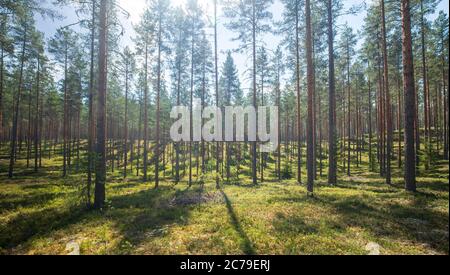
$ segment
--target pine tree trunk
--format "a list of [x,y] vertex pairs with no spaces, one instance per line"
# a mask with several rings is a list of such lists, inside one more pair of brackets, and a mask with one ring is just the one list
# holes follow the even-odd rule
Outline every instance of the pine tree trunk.
[[404,123],[405,131],[404,135],[405,145],[405,168],[404,173],[406,190],[411,191],[416,191],[416,167],[415,160],[416,160],[414,144],[415,135],[414,131],[415,109],[415,100],[416,96],[415,91],[414,72],[413,57],[411,28],[410,5],[410,0],[402,0],[401,4],[402,24],[402,42],[403,64],[403,78],[404,100]]
[[[368,119],[369,137],[369,149],[368,147],[369,153],[369,163],[370,171],[372,172],[374,171],[374,167],[372,151],[372,138],[373,134],[372,123],[372,103],[371,84],[370,75],[368,78]],[[370,63],[368,67],[370,68]]]
[[[256,17],[256,1],[252,0],[252,42],[253,70],[252,75],[253,73],[253,106],[256,110],[257,104],[257,84],[256,75],[257,71],[256,60],[256,31],[257,26]],[[256,185],[257,183],[257,143],[255,140],[252,144],[252,176],[253,184]],[[256,115],[256,121],[258,121],[258,115]]]
[[401,144],[402,137],[402,133],[401,114],[401,104],[402,102],[400,86],[400,78],[398,81],[398,90],[397,88],[398,94],[398,103],[397,118],[398,138],[398,168],[401,168],[402,164],[402,142]]
[[141,148],[142,127],[142,95],[141,98],[139,105],[139,109],[138,128],[137,147],[137,151],[136,170],[136,175],[138,178],[140,170]]
[[[191,51],[191,67],[190,100],[190,130],[189,151],[189,181],[188,183],[190,188],[192,185],[192,162],[193,140],[193,104],[194,82],[194,64],[195,36],[195,21],[192,22],[192,26]],[[195,20],[194,17],[193,20]]]
[[89,118],[88,127],[88,174],[87,193],[88,207],[92,206],[91,205],[91,197],[92,175],[94,164],[95,138],[94,136],[95,130],[94,107],[94,61],[95,39],[95,14],[96,0],[92,0],[92,14],[91,27],[90,64],[90,69],[89,92],[89,101],[88,120]]
[[296,39],[296,85],[297,107],[297,183],[300,184],[302,183],[302,177],[301,179],[302,174],[301,167],[302,163],[301,156],[302,158],[301,143],[301,114],[300,91],[300,54],[299,50],[300,45],[299,38],[299,5],[298,0],[296,0],[295,6],[296,26]]
[[310,6],[310,0],[305,0],[306,26],[306,45],[307,67],[307,79],[308,101],[308,115],[307,124],[308,122],[307,133],[307,187],[308,193],[313,194],[314,190],[314,161],[315,163],[314,154],[314,106],[313,108],[314,100],[314,73],[312,53],[311,13]]
[[21,56],[21,62],[19,75],[18,86],[18,92],[16,98],[13,123],[12,136],[10,148],[10,159],[8,175],[9,179],[13,177],[13,172],[16,155],[16,146],[18,134],[18,121],[21,95],[22,91],[23,72],[25,59],[26,44],[27,36],[27,26],[25,25],[23,37],[22,51]]
[[124,143],[123,147],[124,167],[124,178],[128,177],[127,176],[128,156],[128,95],[129,89],[128,85],[129,65],[129,61],[128,59],[124,62],[126,62],[125,67],[126,65],[125,72],[125,104],[124,125]]
[[346,55],[347,61],[347,113],[347,176],[351,176],[351,122],[351,93],[350,72],[350,54],[349,49],[350,47],[348,39],[347,41],[346,47],[347,53],[347,57]]
[[145,79],[144,84],[145,82],[144,93],[144,110],[143,115],[144,125],[143,150],[144,150],[143,155],[143,179],[146,183],[148,174],[147,175],[148,157],[148,50],[149,44],[148,46],[148,41],[146,41],[145,48]]
[[36,97],[35,114],[34,137],[34,149],[35,159],[34,172],[37,172],[38,170],[39,165],[38,160],[39,152],[38,154],[39,134],[39,124],[40,126],[39,119],[39,113],[40,93],[40,58],[38,55],[37,62],[37,70],[36,91]]
[[[215,55],[214,59],[215,67],[215,88],[216,106],[218,109],[219,105],[219,90],[218,69],[218,41],[217,34],[218,36],[217,27],[217,0],[214,0],[214,47]],[[220,188],[219,181],[219,142],[216,142],[216,188]]]
[[[180,164],[179,166],[180,160],[180,147],[181,143],[180,142],[176,142],[175,146],[176,156],[176,161],[175,176],[175,180],[176,184],[178,184],[180,180]],[[178,73],[177,80],[177,106],[180,106],[181,104],[181,65],[179,62],[178,66],[178,70],[177,75]],[[180,38],[181,36],[181,31],[180,33]]]
[[[448,107],[448,90],[446,88],[446,79],[447,81],[445,70],[445,61],[443,57],[442,60],[442,67],[443,95],[443,126],[444,150],[444,160],[448,160],[449,158],[449,123],[448,114],[449,116]],[[444,44],[444,41],[441,43]]]
[[96,151],[97,155],[96,168],[95,191],[94,206],[97,210],[103,208],[105,201],[106,167],[106,104],[107,82],[107,16],[108,0],[101,0],[100,3],[99,47],[98,82],[98,97],[97,120],[97,146]]
[[[3,141],[4,136],[3,119],[3,89],[4,89],[3,85],[4,79],[3,81],[4,75],[4,54],[3,43],[1,43],[0,46],[0,141]],[[4,27],[0,28],[3,29],[3,28]]]
[[335,117],[336,109],[335,80],[334,49],[333,13],[332,8],[332,0],[327,0],[328,20],[328,36],[329,78],[329,112],[328,116],[329,124],[328,134],[329,152],[328,182],[331,185],[337,185],[337,159],[336,152],[337,154],[336,142],[337,138],[336,127],[336,115]]
[[156,115],[156,133],[155,156],[155,188],[158,188],[159,184],[159,176],[160,144],[160,105],[161,83],[161,55],[162,33],[162,17],[161,12],[159,12],[158,25],[158,53],[157,82]]
[[428,170],[430,162],[430,145],[431,147],[430,140],[430,113],[429,92],[427,70],[426,54],[425,35],[425,28],[424,15],[423,0],[420,0],[420,9],[421,17],[420,21],[421,29],[421,41],[422,63],[423,90],[424,94],[424,112],[425,134],[425,146],[426,154],[425,169]]
[[68,60],[68,46],[66,41],[65,44],[65,51],[64,72],[64,102],[63,113],[64,111],[63,118],[63,177],[67,177],[67,166],[70,165],[70,156],[68,156],[68,128],[69,124],[68,111],[68,102],[67,104],[68,98],[67,84],[68,78],[67,80]]
[[386,36],[385,15],[385,9],[384,0],[381,0],[382,24],[382,41],[383,53],[384,83],[384,87],[386,110],[385,108],[387,134],[386,155],[386,183],[391,186],[391,161],[392,151],[393,137],[392,114],[392,110],[390,93],[389,84],[389,72],[388,57]]
[[31,112],[31,103],[32,99],[31,92],[32,92],[30,88],[28,99],[28,113],[27,132],[26,136],[27,144],[27,158],[26,156],[27,162],[27,167],[28,169],[30,165],[31,149],[31,140],[32,142],[31,135]]

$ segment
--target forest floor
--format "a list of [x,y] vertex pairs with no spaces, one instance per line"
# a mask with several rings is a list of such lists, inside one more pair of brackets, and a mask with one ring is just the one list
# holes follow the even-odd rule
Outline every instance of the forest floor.
[[69,254],[68,245],[79,245],[81,254],[298,254],[368,254],[371,246],[380,246],[380,254],[449,254],[449,162],[437,162],[431,170],[418,177],[418,194],[404,192],[400,169],[394,172],[393,186],[387,186],[377,173],[371,173],[362,168],[353,168],[352,177],[341,176],[338,186],[331,187],[326,184],[326,176],[317,181],[315,198],[308,197],[304,185],[297,185],[294,180],[279,182],[272,180],[253,186],[248,179],[222,185],[218,191],[212,181],[206,180],[204,184],[195,184],[189,189],[185,181],[177,185],[169,181],[162,182],[159,189],[154,189],[153,183],[143,183],[139,178],[130,175],[125,181],[119,171],[109,175],[107,187],[107,206],[101,211],[87,211],[80,203],[80,187],[85,185],[86,175],[72,175],[62,180],[61,174],[60,159],[44,160],[42,170],[37,174],[26,168],[26,161],[17,161],[18,175],[10,181],[7,177],[8,160],[3,158],[0,162],[0,254]]

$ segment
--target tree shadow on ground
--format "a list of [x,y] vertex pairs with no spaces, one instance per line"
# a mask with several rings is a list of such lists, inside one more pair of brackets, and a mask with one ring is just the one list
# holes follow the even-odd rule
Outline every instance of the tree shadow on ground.
[[[122,243],[126,242],[130,243],[134,246],[138,246],[152,238],[165,236],[168,232],[168,227],[175,224],[184,225],[188,223],[190,217],[190,213],[194,206],[202,203],[208,200],[204,194],[204,190],[203,185],[198,185],[190,188],[188,187],[182,190],[174,188],[173,186],[162,186],[127,195],[112,197],[111,200],[114,210],[109,213],[108,217],[114,221],[116,226],[124,236]],[[114,249],[123,253],[132,253],[132,250],[126,251],[119,245]]]
[[299,234],[303,235],[314,234],[318,232],[318,227],[306,223],[304,218],[301,214],[293,215],[287,215],[284,213],[279,212],[275,214],[275,217],[272,222],[276,232],[281,234],[291,236],[295,236]]
[[83,219],[84,214],[88,212],[79,207],[55,208],[46,209],[30,212],[26,212],[20,213],[6,223],[0,225],[0,247],[6,249],[11,249],[25,242],[31,238],[38,236],[45,236],[51,232],[73,224]]
[[224,180],[221,184],[225,186],[234,186],[242,188],[255,188],[257,189],[261,187],[259,184],[255,185],[252,183],[247,182],[243,182],[239,180],[234,180],[230,179],[229,181]]
[[221,193],[225,201],[229,217],[230,217],[231,224],[235,230],[238,234],[241,240],[240,247],[243,253],[247,255],[252,255],[256,254],[255,250],[252,243],[248,237],[246,233],[242,227],[238,217],[237,216],[235,212],[231,202],[226,194],[222,189]]
[[[372,201],[361,196],[351,196],[341,197],[328,194],[312,198],[304,197],[281,197],[276,200],[280,201],[292,203],[306,202],[315,204],[322,209],[327,208],[337,214],[339,220],[333,225],[325,225],[328,226],[336,226],[342,228],[355,227],[359,227],[369,231],[376,237],[382,238],[387,237],[403,241],[413,241],[425,244],[434,249],[440,253],[449,254],[448,240],[448,230],[449,216],[442,212],[434,210],[429,205],[433,202],[428,198],[429,194],[424,193],[406,194],[407,198],[412,204],[400,204],[395,202],[384,204],[378,201]],[[298,222],[300,227],[305,225],[304,221],[297,214],[292,217],[285,217],[286,221]],[[291,230],[298,231],[309,231],[308,226],[303,230],[298,229],[294,226]],[[280,220],[274,220],[274,225],[280,224]]]
[[5,194],[6,195],[0,194],[0,214],[3,214],[5,212],[16,209],[20,207],[24,207],[26,208],[34,206],[40,205],[44,206],[51,201],[55,199],[64,197],[66,195],[63,193],[48,193],[36,194],[32,193],[32,194],[21,195]]

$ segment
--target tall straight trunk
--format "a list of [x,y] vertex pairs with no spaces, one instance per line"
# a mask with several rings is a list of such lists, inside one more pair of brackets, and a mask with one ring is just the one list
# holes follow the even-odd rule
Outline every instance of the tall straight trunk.
[[435,134],[437,146],[436,150],[439,155],[442,144],[442,126],[441,121],[442,123],[441,113],[442,103],[441,83],[438,82],[440,81],[436,81],[435,90],[435,109],[434,107],[435,113],[434,117],[435,123]]
[[44,106],[42,97],[40,97],[40,103],[39,120],[38,119],[39,125],[38,139],[39,141],[39,157],[38,164],[39,168],[42,168],[42,156],[43,152],[42,143],[42,130],[44,126],[43,117],[43,112]]
[[322,120],[322,105],[320,91],[318,94],[318,121],[317,125],[318,129],[318,147],[319,153],[318,151],[319,161],[319,174],[321,178],[323,175],[323,169],[322,150],[322,141],[323,137]]
[[334,42],[333,19],[332,4],[332,0],[327,0],[328,20],[328,36],[329,76],[329,81],[328,85],[329,93],[329,112],[328,116],[329,124],[328,134],[329,152],[328,182],[331,185],[337,185],[337,159],[336,152],[337,154],[336,142],[337,138],[336,129],[336,115],[335,117],[336,109],[335,81],[334,46]]
[[95,138],[94,137],[95,130],[94,107],[94,54],[95,48],[95,14],[96,0],[92,0],[92,9],[91,32],[90,59],[90,69],[89,92],[89,109],[88,113],[89,118],[88,127],[88,165],[87,169],[88,174],[87,176],[88,180],[87,187],[87,194],[88,206],[91,207],[91,197],[92,175],[94,164]]
[[361,117],[360,106],[359,97],[356,97],[356,106],[357,104],[356,111],[356,119],[355,117],[356,123],[355,121],[356,129],[356,141],[355,139],[356,145],[356,152],[357,158],[356,163],[358,168],[359,168],[360,160],[359,156],[360,154],[360,131],[361,133],[360,124],[360,115]]
[[128,104],[129,82],[128,84],[129,78],[129,61],[128,59],[124,62],[126,62],[125,67],[126,65],[125,72],[125,104],[124,125],[124,144],[123,148],[124,166],[124,178],[128,177],[127,176],[128,156]]
[[108,0],[100,0],[100,8],[99,43],[98,84],[98,95],[97,118],[97,146],[96,151],[97,155],[96,160],[96,168],[95,191],[94,207],[97,209],[103,208],[105,202],[106,166],[106,104],[107,82],[107,16]]
[[[253,106],[256,110],[257,104],[257,87],[256,72],[257,68],[256,63],[256,30],[257,26],[256,17],[256,1],[252,0],[252,41],[253,73],[252,71],[253,79]],[[257,140],[252,143],[252,176],[253,184],[256,185],[257,183]],[[256,117],[256,121],[258,121],[258,114]]]
[[161,55],[162,33],[162,15],[159,11],[158,26],[158,53],[157,78],[157,82],[156,115],[156,134],[155,157],[155,188],[158,188],[159,184],[159,176],[160,144],[160,105],[161,83]]
[[16,154],[16,146],[18,134],[18,120],[21,94],[22,90],[23,72],[25,59],[25,55],[27,35],[27,27],[25,24],[24,30],[22,46],[21,59],[20,71],[19,75],[18,88],[18,92],[16,98],[13,123],[12,136],[10,147],[10,159],[8,175],[9,179],[13,177],[13,172]]
[[4,54],[3,43],[1,43],[0,46],[0,141],[3,141],[4,136],[3,121],[3,85],[4,79],[3,81],[4,73]]
[[[377,142],[375,148],[376,146],[376,150],[377,164],[381,163],[380,162],[380,140],[380,118],[379,113],[380,115],[379,108],[380,103],[379,99],[379,95],[380,87],[378,83],[378,86],[375,92],[375,116],[376,134],[376,138]],[[378,79],[377,82],[379,83]]]
[[[68,123],[66,127],[67,135],[67,167],[69,173],[71,169],[72,153],[72,115],[71,108],[69,108],[69,103],[68,101],[67,104],[67,110],[68,108],[67,117]],[[68,96],[68,100],[69,102],[69,97]]]
[[287,105],[285,108],[285,151],[285,165],[288,165],[290,157],[289,146],[289,111]]
[[398,137],[398,168],[401,168],[402,164],[402,144],[401,140],[402,134],[401,112],[401,105],[402,101],[401,94],[401,90],[400,77],[398,80],[398,87],[397,89],[398,93],[397,97],[398,97],[397,101],[398,101],[397,119]]
[[[203,111],[204,106],[205,106],[206,86],[206,57],[207,56],[203,57],[202,80],[202,84],[201,101],[201,108]],[[205,159],[205,143],[203,139],[202,138],[201,145],[201,170],[203,176],[206,172]],[[206,40],[205,33],[203,39]],[[203,121],[202,119],[202,123],[203,125]]]
[[140,166],[141,153],[141,149],[142,125],[142,93],[140,97],[139,107],[139,111],[138,128],[137,147],[137,151],[136,170],[136,176],[139,176]]
[[192,27],[191,55],[191,70],[190,97],[190,128],[189,153],[189,187],[193,186],[192,185],[192,162],[193,140],[193,104],[194,82],[194,64],[195,36],[195,18],[193,18]]
[[[312,31],[311,37],[312,51],[312,71],[313,93],[313,101],[312,108],[313,118],[312,116],[313,122],[313,149],[314,147],[313,154],[313,166],[314,180],[317,180],[317,146],[317,142],[318,134],[317,136],[318,128],[317,130],[318,125],[317,120],[317,112],[316,110],[317,106],[316,85],[316,75],[315,77],[316,71],[315,73],[316,62],[314,37],[315,35],[314,31]],[[313,27],[311,25],[311,31]]]
[[449,127],[448,122],[448,101],[446,81],[447,81],[446,74],[445,54],[444,56],[445,48],[445,38],[443,34],[441,37],[441,46],[443,50],[441,54],[442,80],[442,117],[443,127],[442,131],[443,145],[443,156],[444,160],[448,160],[449,154],[449,140],[448,131]]
[[440,83],[436,85],[436,93],[437,97],[436,102],[437,108],[438,110],[436,115],[437,119],[437,141],[438,146],[437,151],[440,153],[441,148],[444,149],[443,142],[443,132],[444,134],[443,125],[443,115],[442,117],[443,111],[443,101],[442,84]]
[[302,177],[301,164],[302,166],[301,159],[302,155],[301,144],[301,116],[300,93],[300,54],[299,49],[300,45],[299,40],[299,5],[298,0],[296,0],[295,11],[296,31],[295,29],[296,49],[296,84],[297,106],[297,163],[297,183],[300,184],[302,183],[301,175]]
[[26,136],[27,150],[27,168],[29,168],[31,153],[31,112],[31,103],[32,99],[31,90],[30,88],[28,99],[28,113],[27,132]]
[[391,99],[390,95],[389,82],[389,70],[388,57],[386,36],[385,9],[384,0],[381,0],[382,24],[382,41],[383,53],[384,83],[384,87],[386,110],[386,124],[387,132],[386,165],[386,183],[390,185],[391,183],[391,161],[393,138],[392,113]]
[[307,190],[311,195],[314,190],[314,181],[315,177],[314,172],[314,161],[315,163],[314,154],[314,111],[314,73],[312,53],[312,42],[311,19],[310,0],[305,0],[306,26],[306,46],[307,68],[307,80],[308,100],[307,139],[307,182]]
[[347,42],[346,46],[347,52],[347,103],[347,175],[350,176],[351,174],[351,170],[350,166],[351,162],[351,115],[350,117],[351,110],[351,93],[350,72],[350,54],[349,49],[350,47],[348,39]]
[[[370,75],[368,78],[368,122],[369,134],[369,161],[370,171],[374,172],[374,166],[372,152],[372,138],[373,134],[372,123],[372,99],[371,88],[371,84]],[[368,67],[369,69],[370,67],[370,63]]]
[[[449,127],[448,122],[449,124],[448,113],[448,90],[446,88],[446,82],[445,61],[444,57],[442,57],[442,69],[443,101],[443,128],[444,150],[444,160],[448,160],[449,156]],[[444,45],[444,39],[442,39],[442,45]]]
[[427,70],[426,52],[425,37],[425,30],[424,13],[423,0],[420,0],[420,9],[421,17],[420,21],[421,29],[421,41],[422,63],[423,90],[424,96],[424,112],[425,134],[425,143],[426,157],[427,159],[425,163],[425,169],[429,169],[430,159],[430,145],[431,147],[430,140],[430,113],[429,92]]
[[416,99],[414,76],[413,54],[412,47],[411,22],[410,11],[410,0],[402,0],[401,4],[402,24],[402,43],[403,65],[403,78],[404,100],[404,123],[405,131],[404,135],[405,145],[405,166],[404,170],[405,186],[406,190],[416,192],[416,166],[415,162],[416,160],[414,144],[415,140],[414,126],[415,114],[415,97]]
[[135,158],[135,138],[136,134],[135,133],[134,125],[133,123],[131,124],[130,135],[129,133],[130,137],[130,156],[129,160],[130,164],[130,171],[133,172],[134,167],[133,162]]
[[37,172],[38,170],[39,165],[38,160],[39,152],[38,154],[39,134],[39,124],[40,126],[39,119],[39,112],[40,92],[40,58],[38,55],[37,60],[37,69],[36,92],[35,115],[34,136],[34,155],[35,159],[34,172]]
[[[356,167],[359,168],[359,136],[360,132],[359,125],[360,109],[359,107],[360,105],[359,98],[360,97],[356,96],[355,101],[356,106],[355,109],[355,116],[353,120],[354,126],[353,132],[355,136],[353,144],[353,149],[356,153]],[[356,87],[356,90],[358,90],[358,87]]]
[[[3,110],[4,112],[3,103],[4,81],[4,76],[5,68],[4,70],[5,48],[4,41],[0,41],[0,147],[1,149],[2,142],[8,140],[9,135],[5,133],[5,129],[3,123]],[[7,29],[6,28],[8,23],[7,18],[8,20],[7,16],[1,16],[0,21],[0,31],[4,33],[6,33]]]
[[[175,176],[175,180],[176,184],[178,184],[180,180],[180,165],[179,167],[180,159],[180,147],[181,143],[180,142],[176,142],[175,146],[176,156],[176,160]],[[180,106],[181,104],[181,64],[180,60],[178,64],[178,68],[177,87],[177,106]],[[182,35],[180,30],[180,40]]]
[[146,183],[148,174],[147,175],[148,161],[148,41],[146,41],[145,44],[145,79],[144,83],[145,87],[144,88],[144,110],[143,114],[144,126],[144,135],[143,140],[144,138],[143,147],[144,145],[143,160],[143,179]]
[[[278,116],[278,139],[279,143],[277,149],[277,172],[278,180],[281,181],[281,143],[282,139],[281,132],[281,115],[280,111],[281,105],[281,98],[280,77],[280,73],[279,66],[276,67],[278,67],[277,74],[277,85],[276,89],[277,95],[276,94],[277,99],[277,103],[278,109],[277,108]],[[237,151],[240,152],[240,150]]]
[[[341,90],[342,92],[340,98],[341,113],[340,126],[340,137],[341,141],[340,146],[340,153],[342,161],[343,173],[346,173],[346,165],[347,161],[345,156],[346,156],[345,148],[346,146],[346,135],[345,131],[346,117],[346,102],[345,97],[346,99],[345,86],[344,81],[341,81]],[[342,75],[342,79],[344,80],[346,76]]]
[[420,150],[421,146],[420,133],[420,127],[419,108],[419,99],[417,89],[418,89],[418,85],[416,86],[415,87],[415,125],[414,123],[415,131],[415,140],[416,160],[416,169],[417,173],[419,171],[420,159]]
[[[264,67],[261,63],[261,106],[263,106],[265,105],[264,94]],[[260,170],[260,177],[261,182],[264,182],[264,159],[265,155],[264,153],[260,151],[260,160],[259,164]]]
[[378,58],[378,112],[379,122],[378,120],[379,134],[379,154],[380,172],[380,176],[384,177],[385,173],[385,152],[384,148],[385,142],[385,129],[384,96],[384,82],[381,67],[380,46],[378,42],[378,50],[377,52]]
[[[218,109],[219,105],[219,90],[218,69],[218,42],[217,33],[218,35],[217,28],[217,0],[214,0],[214,47],[215,55],[214,59],[215,67],[215,71],[214,75],[215,79],[215,88],[216,106]],[[216,145],[216,187],[219,188],[219,154],[220,156],[219,149],[219,143],[217,140]]]
[[[18,133],[18,140],[19,138],[18,151],[17,149],[14,156],[14,160],[17,161],[17,157],[22,153],[23,141],[25,137],[24,137],[25,135],[23,131],[24,124],[22,119],[21,116],[18,120],[18,128],[19,126]],[[19,111],[19,115],[21,115],[20,113]]]
[[67,104],[68,98],[67,84],[68,78],[67,80],[68,54],[68,49],[67,40],[65,43],[65,50],[64,71],[64,88],[63,119],[63,177],[67,177],[67,170],[68,162],[70,162],[70,156],[68,156],[68,136],[68,131],[69,127],[68,110],[68,102]]
[[80,160],[80,149],[81,135],[80,131],[81,117],[81,106],[79,106],[77,111],[76,124],[76,170],[77,174],[79,172]]

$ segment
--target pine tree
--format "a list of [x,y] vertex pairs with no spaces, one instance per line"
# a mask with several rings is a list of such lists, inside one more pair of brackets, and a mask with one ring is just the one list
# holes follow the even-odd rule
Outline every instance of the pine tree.
[[155,38],[153,32],[156,28],[152,17],[150,12],[147,8],[143,14],[140,22],[135,28],[137,35],[135,39],[137,54],[143,56],[144,60],[143,64],[144,68],[144,80],[142,84],[144,85],[143,106],[143,120],[144,124],[143,143],[143,178],[146,182],[148,178],[148,146],[149,136],[148,138],[149,131],[148,127],[149,89],[149,85],[148,81],[149,77],[148,71],[149,67],[149,60],[150,48]]
[[414,66],[413,61],[412,40],[411,27],[410,4],[410,0],[402,0],[401,4],[402,22],[402,41],[403,63],[403,84],[404,94],[405,130],[405,169],[404,173],[406,190],[416,192],[416,169],[415,143],[414,145],[415,137],[414,128],[416,96],[414,77]]
[[[302,26],[300,20],[300,14],[303,7],[303,1],[297,0],[284,0],[283,2],[285,6],[285,11],[283,15],[283,20],[280,25],[278,32],[284,34],[285,36],[283,43],[289,50],[292,56],[293,63],[289,64],[293,69],[296,89],[296,123],[297,155],[297,183],[302,184],[302,143],[301,138],[302,138],[301,105],[301,80],[300,37],[300,29]],[[292,28],[295,32],[295,35],[292,35]]]
[[189,29],[190,39],[191,68],[190,83],[190,100],[189,104],[190,108],[190,131],[189,154],[189,180],[188,182],[189,186],[192,186],[193,180],[193,170],[192,172],[193,164],[192,160],[193,156],[193,142],[194,138],[193,127],[193,108],[195,78],[196,65],[195,58],[196,50],[198,41],[200,37],[200,31],[203,27],[204,23],[201,18],[203,17],[202,11],[198,4],[198,0],[189,0],[187,4],[187,9]]
[[[351,125],[351,108],[352,104],[351,97],[352,93],[351,76],[351,72],[350,68],[352,67],[353,56],[355,55],[354,45],[356,44],[356,38],[354,34],[352,29],[346,24],[345,24],[342,32],[339,47],[341,50],[341,70],[345,77],[345,81],[347,102],[346,102],[347,134],[347,175],[350,176],[351,170],[350,166],[351,162]],[[344,144],[346,139],[343,139]]]
[[106,196],[105,192],[106,178],[106,107],[107,85],[107,52],[108,44],[107,40],[108,28],[107,10],[112,1],[104,0],[100,0],[100,10],[99,15],[100,19],[99,32],[99,45],[98,68],[98,88],[97,121],[97,129],[96,168],[95,189],[94,208],[98,209],[102,209],[104,205]]
[[329,158],[328,181],[330,185],[337,185],[337,155],[336,142],[337,138],[336,127],[336,118],[335,114],[336,110],[335,82],[334,43],[334,33],[333,0],[327,0],[328,39],[328,43],[329,73],[329,81],[328,85],[329,89],[329,112],[328,116],[329,128],[329,135],[328,139],[329,149]]
[[[279,44],[273,56],[272,62],[273,78],[272,82],[274,86],[274,91],[275,103],[278,108],[278,139],[281,144],[282,138],[281,129],[281,78],[285,71],[284,58],[282,48]],[[283,180],[282,179],[281,168],[281,145],[280,143],[277,148],[277,160],[276,173],[279,181]]]
[[381,14],[382,24],[381,22],[382,38],[383,63],[384,77],[383,75],[384,83],[384,91],[386,111],[386,125],[387,131],[386,166],[386,183],[391,186],[391,162],[392,152],[393,132],[392,119],[391,100],[389,82],[389,70],[388,57],[386,32],[385,13],[385,9],[384,0],[381,0],[380,7],[381,5]]
[[[231,30],[235,31],[239,33],[237,40],[240,40],[242,50],[246,50],[251,49],[252,57],[252,90],[253,94],[252,103],[253,107],[257,108],[257,62],[256,58],[257,46],[257,38],[258,36],[268,32],[271,28],[267,21],[272,18],[272,14],[268,11],[268,7],[274,2],[271,0],[244,0],[236,3],[233,1],[227,1],[225,10],[224,11],[226,16],[232,20],[226,26]],[[252,176],[253,184],[257,185],[257,141],[252,142]],[[249,29],[249,22],[251,27]]]
[[155,26],[156,50],[157,69],[156,98],[156,141],[154,154],[155,156],[155,188],[158,188],[159,184],[160,154],[161,146],[160,142],[161,130],[160,114],[161,108],[162,73],[162,54],[168,51],[165,41],[170,40],[170,32],[168,31],[169,25],[168,18],[171,11],[169,7],[169,0],[152,0],[150,4],[151,17],[155,19],[154,26]]
[[[237,105],[241,103],[243,98],[242,91],[240,87],[240,82],[237,69],[233,59],[231,51],[228,51],[227,54],[226,59],[222,67],[222,74],[220,80],[220,89],[223,96],[223,102],[224,106],[231,106],[235,103]],[[231,176],[231,146],[228,142],[226,145],[226,173],[227,181],[229,181]]]
[[10,144],[10,160],[8,173],[8,177],[12,178],[14,174],[14,166],[16,155],[16,149],[18,134],[18,122],[19,115],[21,96],[22,96],[24,68],[25,64],[27,51],[27,47],[30,48],[29,42],[33,29],[34,22],[31,13],[27,9],[24,13],[25,15],[21,16],[15,32],[17,36],[17,40],[21,45],[21,51],[19,57],[19,73],[17,93],[15,96],[15,100],[13,118],[12,136]]
[[123,140],[123,149],[124,169],[123,174],[125,179],[128,173],[127,169],[128,165],[128,151],[130,147],[129,144],[129,127],[128,123],[129,117],[129,107],[130,89],[130,85],[133,80],[133,75],[136,69],[135,66],[136,66],[135,62],[134,55],[128,47],[126,47],[121,55],[120,66],[124,75],[125,95],[124,121]]
[[[171,72],[173,86],[172,90],[175,95],[175,101],[173,105],[180,106],[182,102],[182,96],[184,99],[184,92],[186,89],[188,76],[187,72],[187,68],[189,64],[189,57],[184,47],[188,42],[188,41],[186,16],[182,8],[177,8],[174,12],[174,16],[172,29],[172,52],[173,52],[171,64]],[[175,145],[175,182],[179,184],[180,178],[180,151],[181,143],[177,142]]]
[[313,55],[312,34],[311,13],[310,0],[305,0],[306,28],[306,39],[307,73],[308,108],[307,129],[307,173],[308,177],[307,182],[307,189],[309,194],[313,194],[314,190],[314,177],[315,179],[314,170],[315,157],[314,150],[315,152],[314,145],[314,119],[314,108],[313,104],[314,96],[314,74]]

